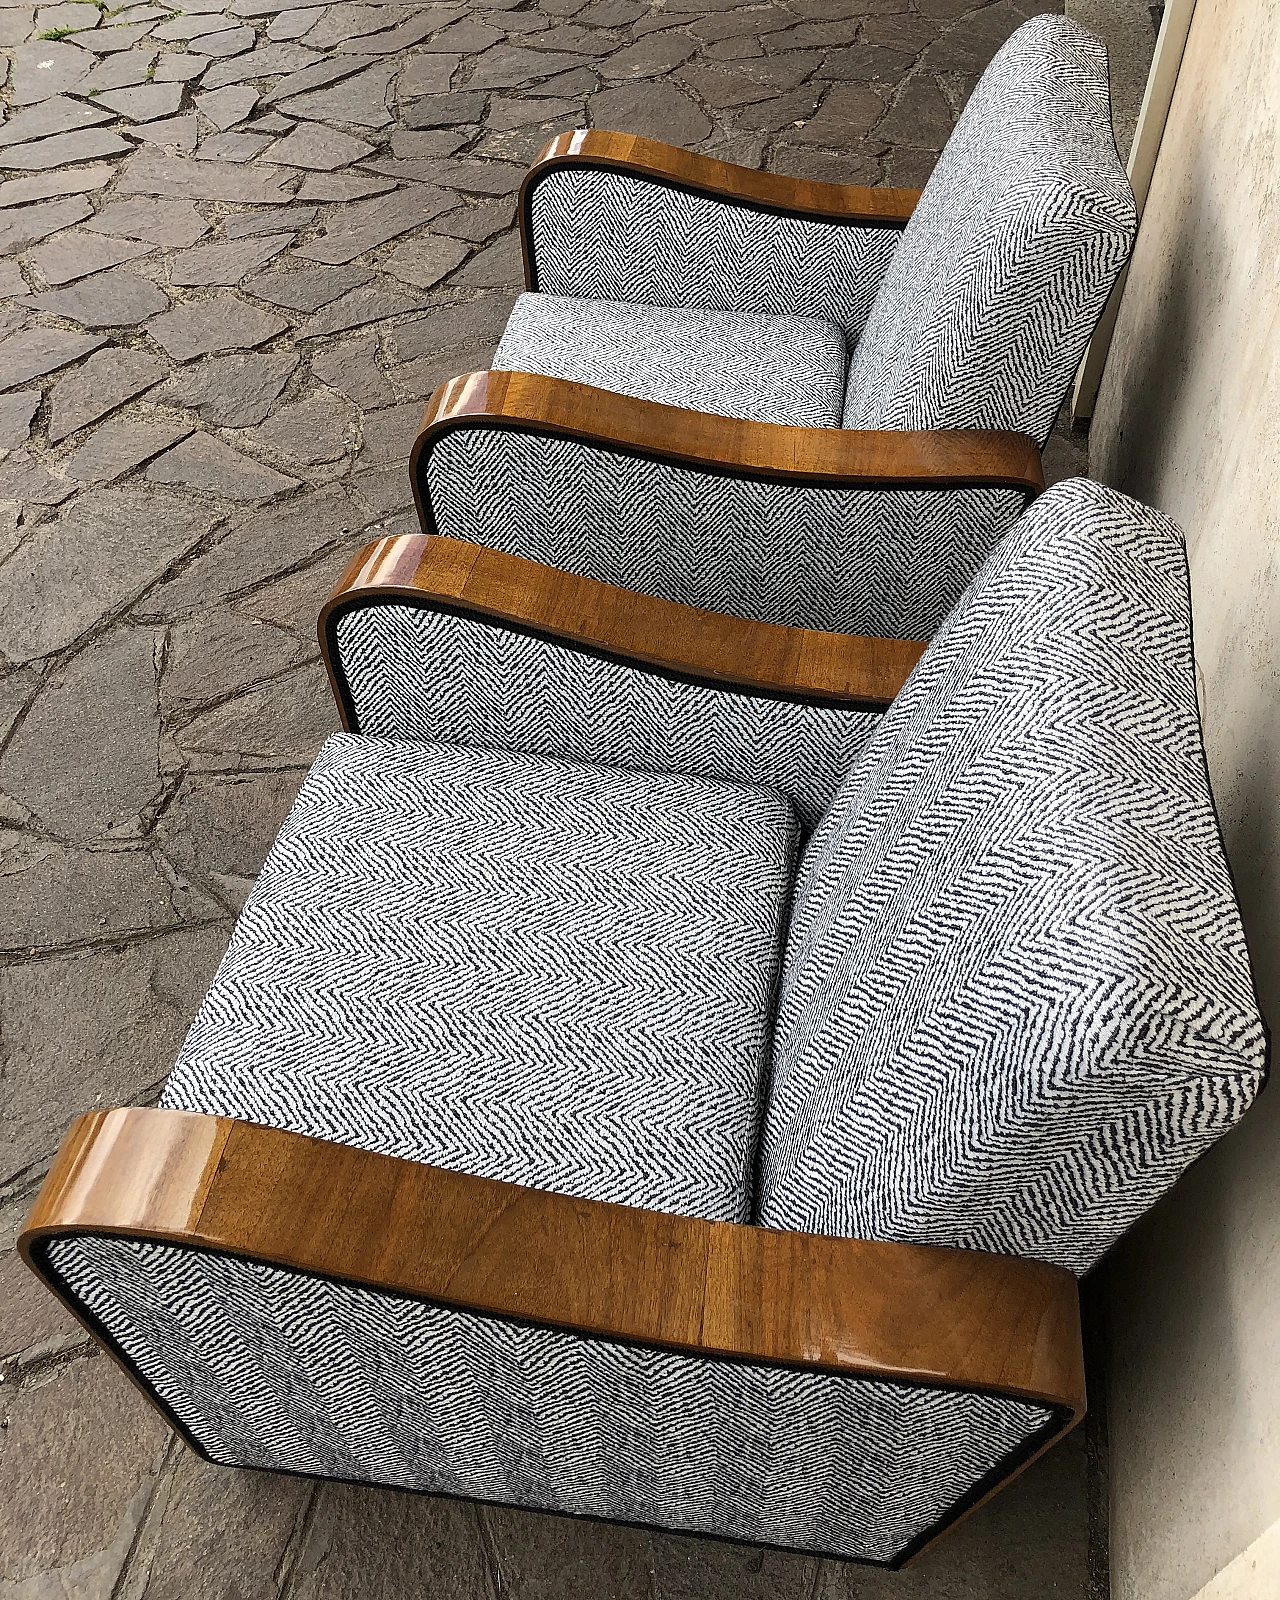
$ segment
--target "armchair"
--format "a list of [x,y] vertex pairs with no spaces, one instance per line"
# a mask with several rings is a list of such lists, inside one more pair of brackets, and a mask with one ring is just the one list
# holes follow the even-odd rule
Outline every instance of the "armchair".
[[411,467],[423,528],[668,599],[779,624],[873,636],[930,638],[996,541],[1042,485],[1037,457],[1137,230],[1134,203],[1111,131],[1105,47],[1063,17],[1040,16],[1020,27],[984,73],[923,194],[812,183],[743,169],[622,134],[580,131],[553,139],[527,175],[519,206],[528,288],[513,311],[490,372],[443,386],[432,399]]
[[[1078,480],[1044,494],[989,558],[868,739],[807,845],[788,800],[767,786],[448,745],[340,735],[324,747],[265,865],[156,1110],[93,1111],[73,1125],[19,1240],[24,1256],[202,1455],[227,1464],[349,1478],[709,1533],[897,1566],[917,1554],[1075,1423],[1085,1407],[1075,1275],[1087,1270],[1200,1152],[1243,1115],[1266,1077],[1267,1040],[1207,781],[1196,707],[1185,555],[1173,524],[1109,490]],[[880,696],[910,651],[851,643],[810,658],[795,633],[722,620],[754,682]],[[715,642],[667,601],[629,618],[632,645],[654,664],[686,659],[716,677]],[[505,615],[504,566],[438,542],[426,552],[432,582]],[[608,595],[547,580],[539,614],[593,649],[610,627]]]

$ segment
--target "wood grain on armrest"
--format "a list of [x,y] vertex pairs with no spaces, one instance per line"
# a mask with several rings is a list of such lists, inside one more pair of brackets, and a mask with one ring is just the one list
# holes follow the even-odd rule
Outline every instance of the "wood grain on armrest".
[[1043,1263],[977,1251],[819,1236],[716,1222],[527,1188],[246,1122],[174,1110],[123,1107],[78,1117],[65,1139],[19,1238],[21,1255],[84,1320],[86,1312],[65,1294],[42,1254],[45,1243],[64,1234],[105,1233],[206,1249],[440,1302],[448,1306],[677,1351],[1001,1394],[1064,1409],[1076,1421],[1085,1405],[1077,1284],[1069,1271]]
[[526,174],[520,197],[521,235],[525,247],[526,283],[531,290],[537,287],[530,249],[532,195],[538,184],[551,172],[568,168],[614,171],[761,211],[788,214],[808,220],[900,229],[908,221],[921,191],[825,183],[746,168],[638,136],[603,130],[577,130],[556,135],[544,146]]
[[410,457],[411,481],[424,531],[435,531],[424,480],[430,452],[442,437],[460,428],[502,428],[573,439],[591,445],[649,457],[708,472],[829,488],[904,489],[1010,488],[1034,498],[1045,487],[1040,452],[1030,435],[995,430],[883,431],[795,427],[724,417],[636,398],[562,379],[507,370],[465,374],[443,383],[432,395]]
[[345,728],[359,732],[336,641],[336,622],[352,608],[395,601],[483,619],[614,660],[702,683],[796,700],[862,710],[884,709],[894,698],[927,645],[923,642],[869,638],[763,623],[639,594],[486,547],[439,536],[399,535],[372,542],[356,553],[319,617],[321,646]]

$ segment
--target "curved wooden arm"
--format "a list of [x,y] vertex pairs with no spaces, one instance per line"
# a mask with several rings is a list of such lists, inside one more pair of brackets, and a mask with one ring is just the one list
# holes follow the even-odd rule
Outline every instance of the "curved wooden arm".
[[632,666],[719,687],[859,710],[881,710],[893,700],[926,647],[924,642],[867,638],[763,623],[643,595],[486,547],[435,535],[399,535],[372,542],[355,554],[321,613],[319,627],[322,652],[345,729],[360,731],[336,636],[336,623],[350,610],[367,605],[403,603],[484,620]]
[[739,166],[634,135],[602,130],[576,130],[559,134],[547,142],[531,166],[522,184],[519,209],[527,288],[537,290],[532,243],[532,197],[537,186],[549,173],[569,168],[613,171],[751,209],[829,223],[902,229],[914,209],[921,191],[823,183]]
[[1085,1400],[1077,1285],[1069,1271],[1042,1263],[975,1251],[810,1235],[716,1222],[535,1190],[241,1121],[170,1110],[126,1108],[91,1112],[76,1120],[64,1141],[18,1240],[22,1257],[83,1321],[88,1319],[50,1270],[42,1247],[61,1235],[104,1233],[206,1249],[435,1301],[447,1306],[676,1351],[1016,1397],[1082,1416]]
[[657,403],[562,379],[508,370],[465,374],[443,383],[432,395],[410,457],[411,481],[424,531],[435,532],[424,485],[430,451],[442,437],[460,428],[501,428],[545,434],[715,473],[828,488],[907,489],[1010,488],[1033,498],[1045,488],[1039,447],[1029,435],[996,430],[882,431],[793,427],[719,416]]

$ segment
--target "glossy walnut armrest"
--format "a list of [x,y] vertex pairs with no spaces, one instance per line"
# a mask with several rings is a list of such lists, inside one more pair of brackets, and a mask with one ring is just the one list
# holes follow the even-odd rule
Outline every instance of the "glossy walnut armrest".
[[435,532],[429,496],[424,487],[430,453],[440,440],[458,429],[485,428],[538,433],[706,471],[775,482],[833,488],[946,490],[963,488],[1012,489],[1032,498],[1044,490],[1040,450],[1030,435],[1000,430],[875,431],[794,427],[720,416],[645,400],[563,379],[512,371],[482,371],[459,376],[440,385],[430,398],[410,458],[411,482],[424,532]]
[[18,1241],[23,1258],[140,1382],[130,1365],[53,1271],[44,1247],[59,1236],[104,1233],[213,1251],[471,1311],[676,1352],[1013,1397],[1051,1407],[1055,1418],[1041,1449],[1080,1419],[1085,1403],[1078,1293],[1073,1275],[1058,1267],[984,1252],[817,1236],[710,1221],[530,1189],[249,1123],[179,1111],[135,1108],[91,1112],[77,1119],[66,1137]]
[[523,181],[519,208],[527,287],[535,291],[538,286],[532,248],[532,197],[539,183],[554,172],[572,169],[616,172],[754,210],[829,223],[901,229],[910,217],[921,192],[916,190],[833,184],[745,168],[639,136],[606,130],[575,130],[555,135],[540,151]]
[[880,710],[890,705],[926,647],[924,642],[869,638],[764,623],[636,593],[488,547],[435,535],[398,535],[371,542],[356,553],[319,617],[321,647],[345,729],[360,731],[335,632],[342,615],[361,606],[397,603],[479,619],[631,666],[713,686],[859,710]]

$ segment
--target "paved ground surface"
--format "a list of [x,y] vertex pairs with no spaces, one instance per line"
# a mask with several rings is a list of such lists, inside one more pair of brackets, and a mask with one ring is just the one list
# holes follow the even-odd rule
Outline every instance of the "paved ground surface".
[[[549,133],[586,122],[647,133],[744,162],[838,180],[922,183],[977,73],[1027,13],[1062,8],[1029,0],[770,0],[747,7],[696,0],[493,0],[486,6],[195,0],[185,10],[0,4],[0,409],[0,1320],[0,1600],[404,1596],[832,1600],[855,1596],[1085,1596],[1091,1589],[1085,1437],[1049,1458],[903,1579],[749,1549],[407,1496],[212,1470],[179,1447],[109,1362],[95,1355],[11,1254],[16,1227],[72,1114],[102,1103],[153,1100],[227,939],[232,918],[315,750],[336,719],[315,654],[314,615],[351,548],[370,532],[410,528],[405,455],[425,397],[442,377],[486,363],[519,277],[512,199],[523,165]],[[1079,456],[1055,440],[1059,470]]]

